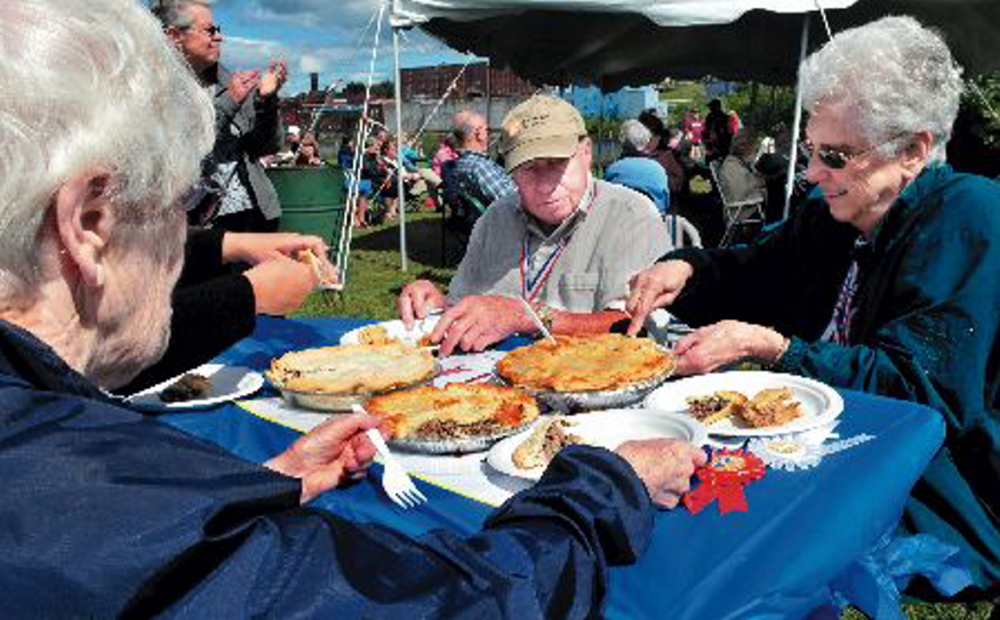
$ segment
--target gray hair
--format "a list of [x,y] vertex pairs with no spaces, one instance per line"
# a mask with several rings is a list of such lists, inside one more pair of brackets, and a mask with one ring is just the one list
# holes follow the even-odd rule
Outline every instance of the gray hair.
[[210,9],[212,5],[212,0],[152,0],[150,7],[152,12],[160,21],[164,28],[173,26],[179,29],[185,29],[190,27],[193,23],[194,19],[189,10],[191,6],[202,6]]
[[31,296],[42,274],[37,258],[43,223],[55,193],[70,179],[104,168],[110,172],[109,201],[120,226],[120,244],[140,244],[156,259],[177,254],[176,236],[162,234],[164,222],[176,218],[176,201],[199,174],[201,161],[214,142],[214,112],[209,95],[198,83],[181,55],[168,42],[152,15],[130,0],[19,0],[0,3],[0,108],[0,300],[26,299]]
[[653,136],[651,131],[643,124],[639,120],[630,119],[623,122],[620,128],[619,137],[622,146],[625,151],[638,152],[644,151],[647,147]]
[[467,140],[472,137],[477,128],[486,122],[484,116],[472,111],[467,110],[455,114],[455,124],[453,132],[460,145],[464,145]]
[[872,144],[887,142],[877,150],[884,156],[895,156],[907,145],[893,138],[922,131],[929,131],[934,136],[929,161],[945,161],[945,151],[963,92],[962,69],[955,63],[943,38],[911,17],[886,17],[862,26],[841,32],[803,63],[799,76],[806,108],[811,110],[820,104],[845,104],[855,112],[861,134]]

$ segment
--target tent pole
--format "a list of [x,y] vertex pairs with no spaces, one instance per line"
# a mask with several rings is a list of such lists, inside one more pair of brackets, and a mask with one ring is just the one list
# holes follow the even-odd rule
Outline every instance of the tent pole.
[[[796,85],[796,97],[791,142],[789,146],[789,160],[785,192],[784,219],[789,217],[792,193],[794,188],[802,112],[802,88],[801,81],[797,78]],[[810,19],[810,15],[806,14],[804,19],[801,40],[799,67],[804,62],[808,46]]]
[[402,123],[402,100],[401,77],[399,58],[399,28],[394,26],[392,30],[393,34],[394,67],[395,81],[396,133],[397,159],[397,206],[400,226],[399,231],[400,239],[399,244],[401,256],[401,271],[408,272],[408,263],[405,220],[406,216],[406,201],[403,177],[405,170],[403,163]]
[[492,85],[491,81],[492,67],[490,59],[487,57],[486,66],[486,113],[485,115],[487,123],[487,132],[491,126],[491,120],[490,122],[491,114],[492,92]]

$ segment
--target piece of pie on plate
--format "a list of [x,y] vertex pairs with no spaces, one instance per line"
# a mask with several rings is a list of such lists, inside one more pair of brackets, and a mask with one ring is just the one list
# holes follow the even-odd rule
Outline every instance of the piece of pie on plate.
[[613,390],[625,388],[641,382],[668,375],[676,365],[673,356],[661,348],[652,339],[628,337],[620,334],[599,334],[582,336],[557,336],[555,342],[546,339],[508,353],[497,365],[498,374],[513,385],[530,389],[563,392]]
[[728,391],[724,390],[705,395],[691,396],[686,398],[689,412],[703,424],[710,425],[725,419],[732,420],[742,415],[749,400],[743,393],[736,391]]
[[345,393],[361,393],[378,392],[411,385],[429,379],[435,372],[434,359],[428,351],[396,342],[378,345],[354,344],[309,349],[288,353],[272,361],[270,369],[267,373],[268,378],[280,388],[300,392]]
[[792,392],[788,388],[763,389],[753,397],[742,412],[743,418],[752,426],[758,428],[784,425],[802,415],[801,403],[794,399]]
[[515,388],[488,384],[469,384],[453,383],[442,387],[425,386],[376,396],[368,400],[365,407],[368,412],[383,418],[394,439],[415,439],[448,440],[499,435],[508,430],[516,429],[536,419],[540,410],[533,397]]
[[513,452],[511,458],[515,466],[520,469],[532,469],[538,467],[545,467],[561,449],[570,445],[585,443],[582,438],[565,430],[574,424],[564,416],[550,416],[535,426],[531,433]]

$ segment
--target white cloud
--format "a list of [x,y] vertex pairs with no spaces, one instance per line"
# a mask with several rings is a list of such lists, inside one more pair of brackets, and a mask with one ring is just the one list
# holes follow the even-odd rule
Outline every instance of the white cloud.
[[227,4],[241,11],[246,17],[258,20],[280,22],[290,25],[316,29],[333,29],[342,33],[347,33],[362,30],[380,6],[379,0],[252,0],[246,1],[228,0]]
[[[339,80],[367,82],[376,29],[371,21],[380,4],[379,0],[216,0],[216,7],[226,7],[229,18],[236,22],[227,32],[235,32],[237,24],[243,25],[241,34],[251,32],[258,37],[227,34],[223,46],[223,63],[234,69],[261,68],[272,59],[283,58],[287,61],[290,73],[288,83],[282,92],[292,94],[309,89],[309,72],[319,73],[321,86],[325,87]],[[419,30],[408,30],[401,37],[400,61],[403,67],[410,67],[464,62],[465,58]],[[382,26],[373,78],[375,82],[392,79],[393,73],[392,39],[386,14]],[[258,35],[267,31],[269,40]]]

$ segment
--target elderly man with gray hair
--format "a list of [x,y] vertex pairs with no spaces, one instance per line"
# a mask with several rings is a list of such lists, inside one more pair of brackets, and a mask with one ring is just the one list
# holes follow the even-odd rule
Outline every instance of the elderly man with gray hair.
[[629,277],[655,260],[655,253],[672,246],[665,224],[647,199],[623,187],[592,177],[592,146],[582,115],[564,99],[538,94],[513,108],[504,119],[501,149],[517,190],[495,201],[474,227],[466,253],[450,285],[447,297],[429,280],[416,280],[405,287],[396,303],[403,321],[409,325],[435,307],[445,311],[429,339],[440,343],[443,355],[457,349],[480,350],[515,333],[540,333],[524,304],[531,304],[547,330],[562,334],[604,333],[628,318],[623,309]]
[[230,71],[219,63],[222,40],[222,27],[214,23],[212,0],[153,0],[151,9],[160,21],[167,36],[182,53],[203,84],[212,89],[216,113],[216,141],[211,154],[203,164],[203,173],[224,192],[217,213],[198,213],[199,223],[236,232],[269,232],[277,230],[280,222],[281,207],[276,193],[259,162],[260,157],[277,154],[282,145],[283,133],[279,113],[277,93],[286,80],[287,72],[284,62],[271,62],[266,71]]
[[454,117],[454,134],[459,144],[459,156],[455,161],[447,182],[455,184],[448,189],[448,194],[455,190],[461,195],[473,198],[486,208],[497,199],[505,195],[516,192],[516,187],[508,172],[489,158],[489,129],[486,119],[476,112],[465,110],[457,113]]

